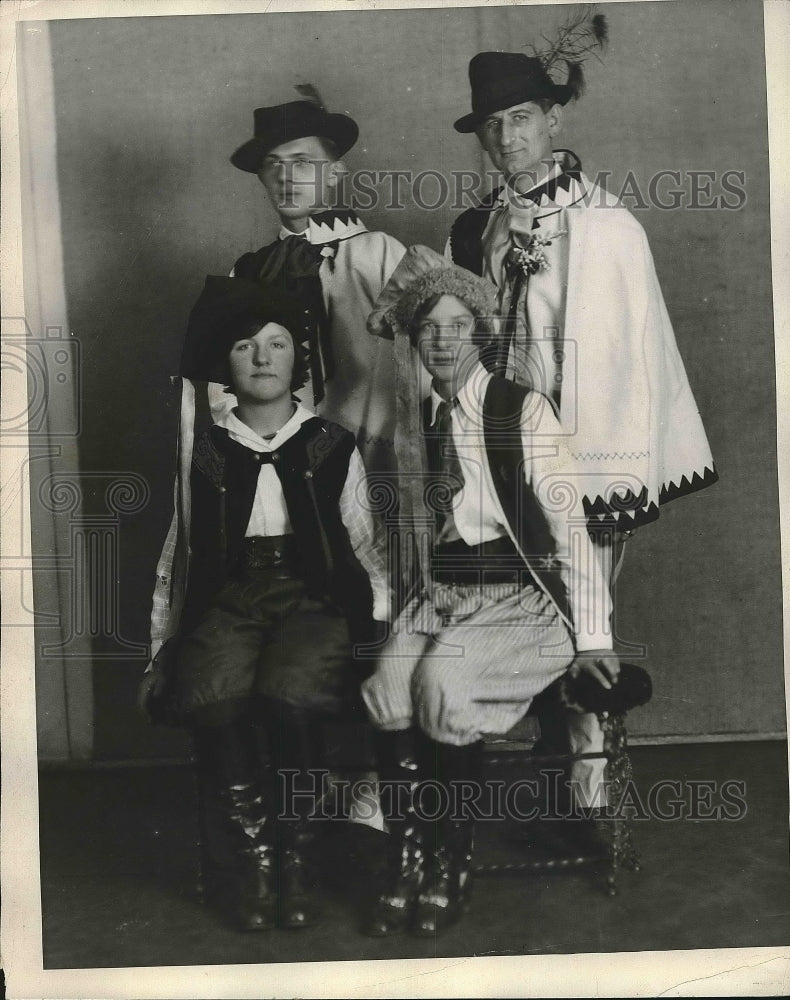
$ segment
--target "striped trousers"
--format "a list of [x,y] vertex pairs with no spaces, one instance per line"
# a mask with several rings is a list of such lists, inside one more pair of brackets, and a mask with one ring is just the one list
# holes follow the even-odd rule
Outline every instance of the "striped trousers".
[[[469,745],[488,735],[505,733],[524,716],[533,698],[566,670],[575,655],[569,632],[549,598],[535,587],[512,584],[465,585],[436,583],[431,600],[421,598],[409,603],[394,624],[392,635],[379,658],[375,672],[362,684],[362,695],[373,724],[386,731],[398,731],[416,724],[433,740],[454,745]],[[605,802],[603,779],[604,760],[574,762],[570,775],[579,806]],[[596,716],[568,714],[571,751],[578,753],[597,752],[602,748],[602,736]]]

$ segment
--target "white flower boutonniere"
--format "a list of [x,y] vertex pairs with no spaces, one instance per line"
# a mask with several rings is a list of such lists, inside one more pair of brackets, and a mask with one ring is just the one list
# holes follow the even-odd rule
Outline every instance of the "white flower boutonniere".
[[544,237],[534,234],[528,236],[526,246],[513,246],[510,251],[511,262],[519,267],[527,277],[541,270],[549,270],[551,265],[546,255],[546,247],[550,246],[555,238],[566,235],[565,230]]

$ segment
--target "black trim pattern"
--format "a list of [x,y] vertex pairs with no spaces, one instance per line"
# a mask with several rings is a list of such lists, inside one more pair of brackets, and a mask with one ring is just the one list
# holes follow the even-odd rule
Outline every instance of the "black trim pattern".
[[659,502],[652,501],[645,505],[647,491],[645,487],[637,497],[631,490],[624,496],[617,495],[616,500],[608,502],[600,495],[591,500],[584,496],[583,503],[588,520],[591,533],[608,531],[613,529],[624,530],[631,530],[658,519],[660,515],[660,507],[673,500],[701,490],[716,483],[719,477],[714,466],[705,468],[702,476],[695,471],[690,480],[684,475],[679,484],[671,482],[662,486],[659,493]]

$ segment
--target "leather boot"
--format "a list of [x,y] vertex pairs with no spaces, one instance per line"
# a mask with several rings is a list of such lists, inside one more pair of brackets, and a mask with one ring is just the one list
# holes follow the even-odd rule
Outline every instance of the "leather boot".
[[383,886],[366,919],[363,931],[370,936],[382,937],[403,931],[409,926],[424,873],[424,854],[422,840],[422,828],[414,811],[413,796],[418,778],[414,729],[392,732],[377,731],[374,735],[381,807],[387,826],[386,869]]
[[310,819],[320,800],[322,749],[320,718],[314,712],[268,698],[264,710],[277,791],[277,816],[276,829],[279,902],[278,925],[286,929],[297,929],[314,925],[321,917],[316,897],[316,874],[310,862],[317,820]]
[[480,789],[482,753],[482,742],[464,746],[454,746],[424,739],[421,759],[424,772],[433,764],[435,779],[447,791],[449,811],[426,826],[424,841],[426,853],[426,870],[425,879],[417,900],[412,926],[413,932],[420,937],[434,937],[459,919],[462,913],[468,909],[472,886],[472,862],[474,842],[474,816],[469,814],[469,804],[460,809],[459,783],[474,782]]
[[227,818],[237,845],[236,885],[233,889],[232,916],[237,926],[243,930],[267,930],[274,927],[277,907],[277,896],[274,886],[274,850],[272,825],[260,787],[252,784],[229,787],[222,792],[227,804]]
[[261,768],[256,754],[256,732],[248,723],[234,722],[225,726],[205,728],[194,733],[198,767],[198,792],[202,871],[206,900],[215,906],[238,928],[244,930],[265,930],[274,927],[277,898],[274,883],[274,857],[273,824],[266,804],[270,797],[264,782],[255,774]]

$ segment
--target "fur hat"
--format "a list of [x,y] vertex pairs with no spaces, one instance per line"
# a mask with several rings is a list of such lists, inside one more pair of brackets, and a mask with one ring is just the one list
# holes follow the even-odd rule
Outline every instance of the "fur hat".
[[394,313],[403,328],[411,331],[414,321],[427,301],[436,296],[451,295],[463,302],[478,320],[490,321],[494,314],[494,288],[470,272],[456,266],[449,267],[445,265],[431,270],[415,281],[395,306]]
[[453,295],[462,301],[479,320],[490,320],[495,314],[495,288],[491,283],[467,270],[450,263],[447,259],[425,246],[415,245],[409,248],[382,291],[367,322],[369,333],[393,340],[396,330],[409,331],[415,317],[424,303],[434,295]]

